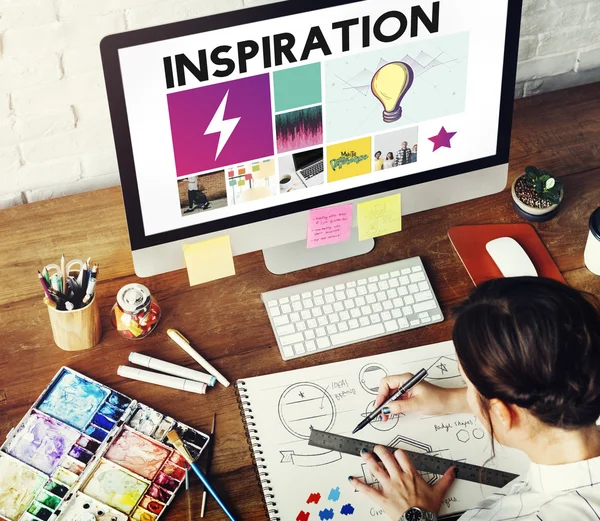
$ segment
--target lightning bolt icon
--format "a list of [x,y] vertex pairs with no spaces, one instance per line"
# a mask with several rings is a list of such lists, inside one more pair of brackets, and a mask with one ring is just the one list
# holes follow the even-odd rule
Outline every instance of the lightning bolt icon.
[[219,139],[215,159],[217,159],[233,133],[241,118],[239,117],[226,120],[224,118],[228,99],[229,89],[225,94],[219,106],[205,132],[204,135],[214,134],[219,133]]

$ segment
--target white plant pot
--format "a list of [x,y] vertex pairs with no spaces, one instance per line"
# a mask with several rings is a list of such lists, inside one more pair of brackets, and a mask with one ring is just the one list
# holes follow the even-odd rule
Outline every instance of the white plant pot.
[[538,222],[543,222],[553,218],[556,214],[564,196],[564,190],[561,189],[560,202],[552,205],[546,208],[537,208],[529,206],[519,199],[516,193],[515,188],[517,181],[525,175],[521,175],[511,184],[511,193],[515,209],[519,215],[528,220]]

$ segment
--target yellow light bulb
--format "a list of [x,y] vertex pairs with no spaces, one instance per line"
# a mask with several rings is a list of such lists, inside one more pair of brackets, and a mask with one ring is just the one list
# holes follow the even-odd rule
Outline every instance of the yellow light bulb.
[[411,67],[407,64],[403,62],[391,62],[381,67],[374,75],[371,84],[373,94],[377,97],[384,107],[383,120],[387,123],[391,123],[400,119],[402,115],[402,110],[401,103],[404,97],[412,85],[414,78],[414,73]]

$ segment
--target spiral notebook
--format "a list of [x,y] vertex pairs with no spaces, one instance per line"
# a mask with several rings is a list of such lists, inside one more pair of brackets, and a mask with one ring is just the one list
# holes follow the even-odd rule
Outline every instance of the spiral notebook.
[[[417,348],[242,380],[236,384],[246,430],[261,485],[267,511],[272,521],[317,521],[356,519],[361,521],[384,513],[348,483],[347,476],[352,475],[376,487],[378,482],[358,457],[310,447],[308,441],[311,428],[348,436],[361,419],[373,409],[380,379],[387,375],[428,369],[428,381],[444,387],[460,387],[465,385],[460,375],[452,341]],[[445,458],[483,465],[491,455],[490,437],[476,418],[471,413],[433,417],[422,417],[418,415],[394,416],[386,423],[374,421],[354,437],[386,445],[435,455]],[[464,511],[498,489],[457,479],[445,499],[440,514],[447,515]],[[525,473],[530,463],[523,453],[496,445],[496,457],[485,465],[517,474]],[[440,476],[424,474],[424,479],[434,484]]]

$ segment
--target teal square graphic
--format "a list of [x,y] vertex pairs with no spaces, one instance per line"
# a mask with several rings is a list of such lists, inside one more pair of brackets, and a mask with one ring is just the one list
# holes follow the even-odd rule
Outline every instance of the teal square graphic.
[[320,63],[311,64],[279,71],[273,73],[275,106],[275,111],[279,112],[315,104],[321,103],[322,99],[321,80],[321,67]]

